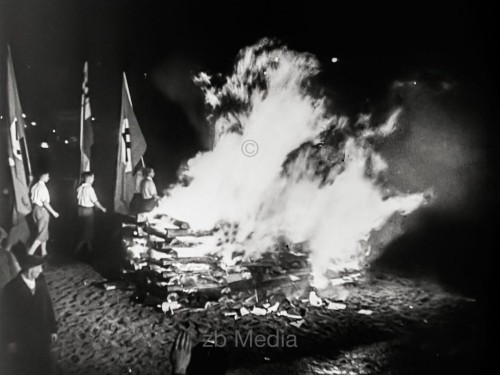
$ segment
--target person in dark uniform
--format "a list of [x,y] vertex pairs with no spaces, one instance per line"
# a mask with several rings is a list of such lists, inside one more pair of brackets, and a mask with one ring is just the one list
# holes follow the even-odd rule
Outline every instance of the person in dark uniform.
[[5,285],[0,297],[0,342],[2,346],[2,350],[6,355],[7,368],[2,370],[2,374],[23,375],[45,375],[53,373],[53,365],[51,355],[51,344],[57,340],[57,326],[52,302],[42,271],[43,258],[27,254],[20,259],[21,271],[15,278]]

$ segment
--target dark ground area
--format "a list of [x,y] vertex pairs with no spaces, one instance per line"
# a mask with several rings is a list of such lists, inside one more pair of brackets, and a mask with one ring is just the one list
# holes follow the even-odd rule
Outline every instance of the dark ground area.
[[[202,353],[208,349],[217,358],[227,358],[231,373],[282,374],[457,374],[484,373],[492,361],[488,346],[492,337],[492,329],[499,319],[487,323],[479,302],[445,292],[434,284],[380,274],[369,274],[355,283],[344,286],[349,292],[345,310],[339,311],[328,310],[324,307],[309,307],[307,302],[295,301],[296,306],[305,312],[305,322],[299,329],[290,325],[293,320],[272,314],[265,316],[247,315],[238,320],[223,314],[228,311],[223,304],[216,304],[207,309],[180,309],[170,316],[150,307],[136,304],[130,301],[131,291],[115,290],[107,291],[90,283],[102,280],[101,276],[89,266],[81,263],[69,262],[51,266],[45,272],[60,323],[59,340],[54,350],[60,370],[64,373],[109,374],[168,374],[168,351],[179,329],[187,329],[195,342],[203,342],[207,335],[224,335],[228,341],[223,348],[203,349],[193,356],[193,364],[202,363],[205,370],[209,365]],[[243,336],[250,331],[256,334],[272,335],[278,332],[284,337],[296,334],[297,348],[249,347],[236,347],[236,332]],[[360,309],[373,311],[371,315],[359,314]]]
[[[485,373],[493,363],[497,345],[494,341],[499,321],[492,304],[491,286],[476,294],[486,277],[476,280],[470,278],[472,287],[468,292],[458,283],[438,277],[440,269],[432,258],[422,263],[416,248],[419,242],[411,242],[411,233],[398,241],[407,241],[406,251],[415,253],[410,271],[398,264],[395,247],[384,253],[389,260],[380,259],[373,268],[360,279],[344,286],[349,292],[345,310],[329,310],[325,307],[310,307],[308,302],[295,300],[295,307],[303,313],[305,322],[298,328],[291,325],[294,320],[274,314],[259,316],[249,314],[237,320],[223,313],[230,311],[224,303],[217,303],[206,309],[181,308],[172,315],[130,301],[131,290],[106,290],[91,283],[120,277],[120,218],[102,215],[97,217],[98,235],[94,257],[75,262],[69,255],[75,233],[70,219],[54,221],[52,247],[55,258],[45,272],[60,324],[59,341],[54,349],[61,373],[102,374],[163,374],[169,372],[168,354],[172,343],[180,329],[187,329],[195,343],[201,343],[215,333],[224,335],[227,341],[223,348],[197,348],[192,360],[193,366],[201,363],[204,371],[214,362],[227,361],[231,374],[458,374]],[[253,334],[271,335],[279,332],[280,336],[296,335],[297,348],[249,347],[235,347],[236,331],[242,337],[252,330]],[[453,269],[461,270],[459,262],[440,274],[453,276]],[[481,273],[471,261],[470,270],[472,277]],[[371,315],[359,314],[360,309],[371,310]],[[417,272],[420,267],[427,267],[427,274]]]

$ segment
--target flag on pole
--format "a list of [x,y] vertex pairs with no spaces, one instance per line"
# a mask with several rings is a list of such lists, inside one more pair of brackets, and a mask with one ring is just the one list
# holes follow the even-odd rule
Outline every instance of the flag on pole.
[[31,212],[31,203],[29,197],[29,188],[24,163],[24,157],[22,147],[22,141],[26,146],[25,139],[25,123],[17,87],[10,48],[8,48],[7,69],[7,92],[9,120],[8,152],[8,159],[12,177],[15,202],[14,200],[13,221],[14,225],[20,222],[25,215]]
[[85,62],[84,67],[82,89],[81,107],[80,128],[80,148],[81,154],[80,171],[81,173],[90,171],[91,149],[94,140],[93,135],[93,131],[91,117],[91,112],[89,96],[88,79],[88,62]]
[[118,137],[118,146],[117,167],[116,182],[114,198],[114,210],[124,214],[128,213],[129,205],[134,193],[134,187],[133,170],[141,160],[146,150],[147,145],[133,110],[131,98],[126,77],[124,72],[123,76],[122,95],[122,103],[120,125]]

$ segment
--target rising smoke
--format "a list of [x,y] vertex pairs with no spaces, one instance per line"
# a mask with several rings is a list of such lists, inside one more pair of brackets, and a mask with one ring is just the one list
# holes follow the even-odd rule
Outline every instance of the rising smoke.
[[311,82],[320,69],[318,60],[310,54],[297,53],[266,39],[241,51],[233,72],[222,85],[213,84],[211,77],[201,72],[195,80],[204,93],[215,135],[213,150],[199,154],[189,162],[187,173],[191,181],[188,186],[175,186],[160,204],[159,211],[188,222],[195,230],[209,230],[223,223],[230,223],[235,233],[233,241],[222,243],[220,250],[226,260],[230,260],[234,250],[245,250],[245,257],[256,257],[267,251],[272,251],[277,241],[282,237],[293,243],[303,243],[309,252],[316,286],[323,287],[327,284],[326,274],[329,269],[357,269],[363,266],[366,255],[366,244],[372,232],[381,228],[394,213],[408,214],[424,203],[423,194],[402,194],[387,188],[383,181],[388,166],[372,146],[373,140],[390,136],[396,127],[400,110],[396,109],[384,124],[371,124],[369,115],[354,120],[336,115],[327,109],[327,99],[316,94]]

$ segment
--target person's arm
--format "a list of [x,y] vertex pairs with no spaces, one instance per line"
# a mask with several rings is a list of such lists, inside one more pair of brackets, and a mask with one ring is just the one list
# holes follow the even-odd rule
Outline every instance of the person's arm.
[[154,181],[147,179],[145,184],[144,189],[147,194],[156,200],[160,199],[159,198]]
[[56,218],[60,215],[54,210],[50,204],[50,197],[48,191],[45,186],[44,184],[40,185],[40,183],[36,183],[32,190],[32,203],[36,203],[37,202],[42,203],[43,207],[44,207]]
[[101,210],[101,211],[105,213],[107,211],[106,208],[104,208],[98,200],[97,196],[94,189],[93,190],[93,186],[90,191],[91,196],[91,200],[97,208]]
[[152,189],[152,194],[155,200],[158,200],[160,198],[157,192],[156,186],[153,180],[151,186],[152,186],[151,191]]
[[48,191],[44,184],[42,190],[41,188],[38,194],[39,194],[39,198],[43,204],[43,205],[55,218],[59,218],[59,213],[53,209],[51,205],[50,204],[50,196]]
[[102,206],[98,200],[94,202],[95,206],[103,212],[105,213],[107,212],[106,208]]
[[49,202],[43,202],[44,207],[56,218],[60,217],[59,216],[59,213],[55,211],[52,207]]

